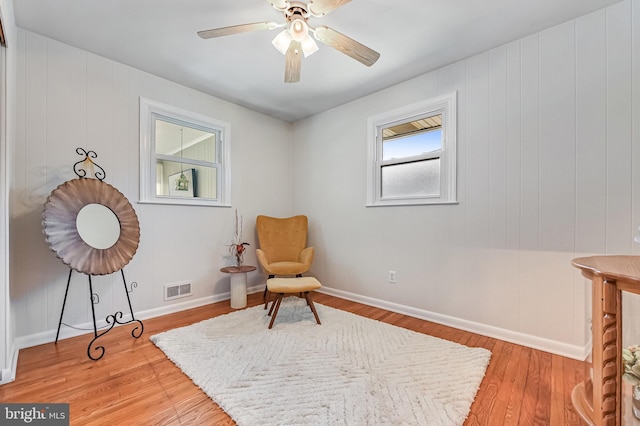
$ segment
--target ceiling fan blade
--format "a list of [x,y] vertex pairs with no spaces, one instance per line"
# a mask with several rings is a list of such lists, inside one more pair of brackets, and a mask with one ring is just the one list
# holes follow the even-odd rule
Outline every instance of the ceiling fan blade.
[[315,38],[321,42],[334,48],[367,66],[371,66],[377,61],[380,56],[379,53],[356,41],[326,26],[320,26],[314,29]]
[[282,11],[287,10],[290,6],[290,5],[289,1],[285,0],[267,0],[268,3],[272,5],[275,9]]
[[272,22],[259,22],[257,23],[245,24],[200,31],[197,33],[201,38],[206,39],[215,38],[224,36],[237,34],[247,32],[263,30],[271,30],[278,27],[279,24]]
[[300,74],[302,57],[302,50],[301,43],[297,41],[292,40],[287,51],[285,61],[285,83],[292,83],[299,82],[300,78]]
[[309,10],[312,14],[316,16],[320,16],[325,15],[342,6],[350,2],[352,0],[310,0],[307,6]]

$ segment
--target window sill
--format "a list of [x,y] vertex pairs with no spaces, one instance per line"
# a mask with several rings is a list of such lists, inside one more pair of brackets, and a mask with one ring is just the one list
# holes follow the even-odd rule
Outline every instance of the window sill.
[[364,207],[378,207],[401,206],[408,206],[431,205],[456,205],[460,203],[456,200],[450,201],[417,201],[419,200],[411,201],[407,201],[403,200],[401,201],[389,201],[373,203],[367,203]]
[[145,200],[138,200],[138,204],[170,205],[187,206],[219,207],[232,207],[231,204],[222,204],[208,200],[188,199],[188,200],[169,198],[157,198],[159,199]]

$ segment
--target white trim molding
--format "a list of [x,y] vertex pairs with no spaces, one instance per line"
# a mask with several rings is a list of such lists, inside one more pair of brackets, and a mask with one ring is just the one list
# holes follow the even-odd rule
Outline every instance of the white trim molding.
[[[229,123],[163,103],[140,97],[140,189],[139,202],[143,203],[225,207],[230,207],[231,193],[231,163],[230,159],[231,127]],[[155,142],[155,121],[160,118],[182,126],[195,128],[204,131],[215,133],[219,132],[221,136],[217,142],[216,153],[217,160],[213,163],[194,160],[190,160],[192,164],[207,166],[215,165],[219,169],[216,181],[216,198],[160,196],[156,194],[156,162],[157,156]]]
[[[11,357],[18,358],[11,352],[13,343],[12,339],[11,314],[10,276],[9,266],[10,260],[9,249],[10,227],[9,200],[10,164],[8,160],[10,154],[9,143],[10,133],[8,129],[14,125],[7,122],[11,119],[7,112],[11,110],[7,91],[8,72],[6,46],[1,46],[0,51],[0,111],[3,111],[0,115],[0,305],[3,316],[0,320],[0,376],[0,384],[12,380],[15,376],[15,365],[11,367]],[[13,368],[13,373],[9,370],[7,366]]]
[[591,349],[591,341],[584,346],[572,345],[565,343],[487,325],[415,308],[352,293],[323,286],[318,292],[398,313],[481,335],[566,357],[582,361],[586,359]]
[[[143,320],[159,317],[203,306],[227,300],[230,300],[230,291],[212,296],[208,296],[179,303],[175,303],[165,306],[138,312],[136,312],[136,319]],[[17,360],[17,350],[48,343],[54,342],[57,330],[50,330],[46,331],[16,338],[16,362]],[[85,322],[87,323],[73,325],[73,328],[65,327],[61,328],[60,333],[59,341],[78,336],[92,333],[93,322]],[[247,294],[251,294],[264,291],[265,284],[260,284],[247,288]],[[108,325],[104,319],[96,323],[98,329]],[[124,314],[121,321],[125,322],[131,319],[131,314]],[[15,377],[15,364],[13,373]]]
[[[457,93],[456,91],[369,117],[367,121],[367,144],[368,148],[367,165],[367,186],[366,207],[383,206],[437,204],[457,204]],[[438,115],[441,116],[441,133],[442,143],[441,148],[430,153],[425,153],[399,159],[383,160],[383,129],[404,124]],[[387,166],[395,166],[423,161],[439,159],[439,190],[437,194],[427,195],[384,195],[382,190],[383,184],[382,169]]]

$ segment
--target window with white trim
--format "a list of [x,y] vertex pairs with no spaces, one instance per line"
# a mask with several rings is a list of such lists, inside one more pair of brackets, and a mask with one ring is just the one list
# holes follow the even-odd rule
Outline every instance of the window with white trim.
[[456,203],[456,92],[448,94],[368,118],[368,142],[369,146],[367,192],[367,206],[434,204]]
[[216,206],[229,206],[230,194],[230,167],[229,154],[230,124],[212,118],[146,99],[140,97],[140,202],[146,203]]

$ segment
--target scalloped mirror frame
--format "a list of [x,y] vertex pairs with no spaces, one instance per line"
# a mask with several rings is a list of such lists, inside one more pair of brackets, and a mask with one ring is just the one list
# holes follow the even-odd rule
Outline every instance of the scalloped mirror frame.
[[[44,207],[42,224],[46,242],[57,257],[74,270],[91,275],[106,275],[122,269],[132,259],[138,248],[140,237],[140,230],[138,218],[131,204],[123,194],[112,186],[100,180],[89,178],[78,178],[66,182],[60,185],[50,194]],[[113,211],[120,223],[120,237],[114,245],[106,249],[98,249],[90,246],[82,239],[77,229],[76,221],[79,211],[89,204],[101,204]]]

